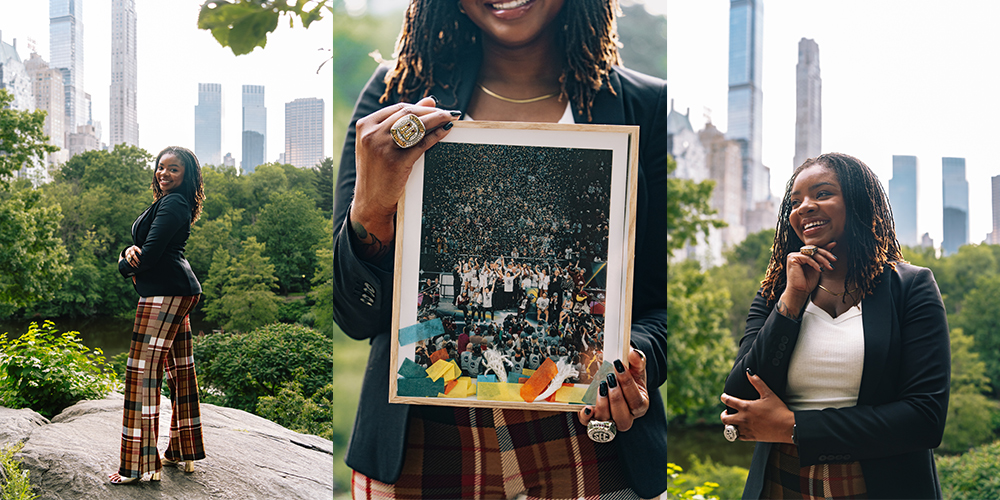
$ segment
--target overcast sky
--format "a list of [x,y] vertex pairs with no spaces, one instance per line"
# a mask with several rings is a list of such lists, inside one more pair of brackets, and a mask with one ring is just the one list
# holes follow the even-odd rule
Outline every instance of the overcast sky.
[[[892,174],[892,155],[918,156],[918,235],[928,231],[938,247],[942,238],[941,157],[964,157],[970,189],[970,243],[981,243],[992,229],[990,177],[1000,174],[1000,156],[993,152],[1000,129],[1000,90],[996,87],[1000,71],[1000,32],[995,25],[1000,16],[1000,2],[964,1],[763,0],[763,163],[771,169],[771,189],[779,197],[793,169],[795,110],[795,70],[799,39],[812,38],[818,43],[822,83],[822,151],[850,153],[866,162],[886,185]],[[692,124],[697,130],[703,128],[705,110],[710,110],[711,120],[722,132],[727,130],[729,0],[670,0],[668,19],[668,80],[670,94],[681,114],[690,107]]]
[[[242,85],[264,85],[267,114],[267,144],[266,161],[276,161],[284,149],[284,104],[297,98],[314,97],[324,99],[326,115],[325,156],[331,156],[333,152],[330,124],[330,98],[332,86],[332,65],[325,65],[317,75],[316,70],[329,55],[332,38],[332,24],[327,18],[312,24],[309,29],[289,28],[287,17],[280,19],[277,31],[269,36],[267,47],[242,56],[234,56],[230,49],[221,47],[208,31],[197,29],[197,18],[202,0],[181,0],[159,1],[137,0],[137,14],[139,146],[154,154],[168,145],[180,145],[194,149],[194,107],[198,104],[197,83],[222,83],[224,104],[222,154],[232,152],[238,166],[241,154]],[[109,112],[111,45],[111,1],[84,0],[83,9],[84,37],[84,90],[92,96],[93,117],[102,124],[102,142],[109,142]],[[0,5],[0,27],[3,42],[10,44],[16,37],[18,53],[24,61],[29,58],[28,38],[33,39],[36,52],[51,63],[49,47],[49,0],[1,0]]]

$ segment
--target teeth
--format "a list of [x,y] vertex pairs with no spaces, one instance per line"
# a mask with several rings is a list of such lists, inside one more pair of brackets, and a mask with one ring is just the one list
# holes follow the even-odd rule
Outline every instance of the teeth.
[[508,2],[502,3],[497,3],[491,4],[491,7],[496,10],[507,10],[516,8],[526,4],[531,0],[516,0]]
[[826,221],[815,221],[809,223],[805,225],[805,229],[808,229],[826,224]]

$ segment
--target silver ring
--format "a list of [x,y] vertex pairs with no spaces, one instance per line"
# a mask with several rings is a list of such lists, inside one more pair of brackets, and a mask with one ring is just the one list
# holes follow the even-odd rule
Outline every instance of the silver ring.
[[420,119],[416,115],[408,114],[395,122],[390,129],[390,133],[394,141],[399,147],[404,149],[412,147],[416,144],[424,137],[426,130]]
[[735,442],[739,437],[739,433],[737,427],[731,424],[726,424],[724,431],[724,435],[727,440],[731,442]]
[[607,421],[589,420],[587,427],[587,436],[593,441],[599,443],[607,443],[613,440],[616,436],[617,430],[614,422]]
[[800,248],[800,253],[810,257],[816,254],[818,248],[814,245],[805,245]]

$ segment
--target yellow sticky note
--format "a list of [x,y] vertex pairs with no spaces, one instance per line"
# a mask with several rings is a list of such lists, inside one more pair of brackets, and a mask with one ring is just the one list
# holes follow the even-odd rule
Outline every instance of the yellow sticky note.
[[[444,360],[438,360],[427,369],[428,377],[435,381],[447,374],[451,373],[452,364]],[[446,381],[450,381],[448,378]]]
[[444,377],[446,382],[458,379],[461,375],[461,368],[456,364],[454,360],[450,360],[447,362],[451,365],[450,367],[450,371],[445,373]]
[[522,368],[522,376],[530,378],[532,374],[533,375],[536,370],[526,368]]
[[446,397],[455,398],[465,398],[476,394],[476,384],[473,383],[471,377],[459,377],[456,381],[455,385],[451,390],[447,392]]
[[515,383],[496,382],[496,383],[479,382],[477,385],[477,399],[481,400],[525,402],[520,395],[520,391],[523,384]]
[[555,393],[555,401],[562,403],[583,403],[583,397],[589,387],[585,386],[564,386],[559,388]]

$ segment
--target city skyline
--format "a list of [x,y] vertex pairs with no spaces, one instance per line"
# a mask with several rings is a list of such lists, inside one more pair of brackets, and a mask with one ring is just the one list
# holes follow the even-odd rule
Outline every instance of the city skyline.
[[[795,70],[798,40],[810,37],[823,49],[823,152],[837,151],[853,155],[870,165],[885,187],[892,176],[892,155],[915,155],[919,160],[918,236],[926,232],[938,243],[942,240],[941,158],[948,157],[966,158],[970,211],[969,242],[980,243],[992,229],[990,178],[1000,170],[984,139],[997,128],[990,119],[1000,113],[1000,95],[991,88],[992,60],[1000,39],[990,23],[1000,15],[1000,4],[966,3],[946,6],[922,0],[905,4],[863,2],[856,0],[804,2],[785,0],[764,0],[763,84],[764,98],[763,164],[771,169],[771,191],[781,193],[792,169],[795,135]],[[709,108],[713,125],[726,132],[729,0],[671,0],[668,21],[669,88],[677,110],[691,109],[691,124],[697,129],[704,128],[703,109]]]
[[[198,82],[215,82],[223,85],[224,108],[235,110],[241,107],[240,87],[247,83],[267,86],[267,107],[281,110],[285,102],[304,97],[329,98],[333,84],[333,69],[328,63],[317,73],[317,68],[329,57],[332,37],[332,22],[327,17],[304,29],[296,18],[295,28],[289,28],[287,18],[283,17],[274,33],[269,35],[266,49],[259,48],[245,56],[234,56],[229,48],[220,46],[207,30],[197,30],[197,18],[202,0],[180,0],[172,2],[136,2],[138,67],[137,113],[140,130],[139,145],[152,154],[172,144],[194,149],[194,109],[198,102]],[[84,91],[91,95],[93,119],[100,122],[103,131],[102,142],[110,143],[111,30],[111,2],[82,1],[85,52]],[[49,47],[49,6],[47,2],[0,2],[0,27],[5,42],[10,43],[15,39],[22,62],[30,58],[29,37],[39,55],[52,63]],[[241,113],[227,113],[224,118],[222,136],[222,154],[232,153],[238,166],[241,159]],[[275,161],[284,149],[283,112],[268,122],[268,161]],[[334,137],[326,136],[325,151],[333,151]],[[324,117],[326,128],[331,130],[328,112]]]

